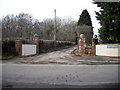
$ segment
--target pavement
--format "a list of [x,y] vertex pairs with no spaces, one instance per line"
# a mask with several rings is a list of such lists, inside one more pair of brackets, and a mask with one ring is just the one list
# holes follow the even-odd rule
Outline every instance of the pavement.
[[114,88],[118,87],[119,82],[118,79],[119,72],[118,71],[119,65],[115,64],[109,65],[46,65],[26,64],[2,64],[2,72],[3,70],[2,76],[3,74],[2,78],[3,88],[50,88],[52,87],[57,88],[61,87],[60,88],[68,87],[66,88],[81,88],[79,87],[86,88],[105,88],[103,87],[109,88],[114,87]]
[[83,65],[81,64],[94,65],[109,64],[120,64],[120,58],[113,58],[107,57],[91,56],[87,55],[85,56],[76,56],[72,53],[74,49],[75,50],[77,47],[78,46],[73,46],[73,47],[65,49],[58,51],[51,52],[38,55],[29,57],[24,57],[11,59],[9,60],[3,60],[2,63],[21,64],[61,64],[65,65],[63,64],[68,65]]

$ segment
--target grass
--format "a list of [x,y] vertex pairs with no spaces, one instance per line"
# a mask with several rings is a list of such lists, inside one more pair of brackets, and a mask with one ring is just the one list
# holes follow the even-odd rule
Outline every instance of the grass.
[[14,58],[18,58],[29,57],[36,56],[40,54],[35,54],[35,55],[23,56],[2,56],[2,60],[9,60]]
[[93,56],[91,55],[87,54],[89,55],[85,54],[81,54],[79,50],[77,49],[76,48],[73,52],[74,55],[79,56]]
[[73,54],[77,56],[81,56],[81,54],[79,50],[77,49],[76,48],[73,52]]
[[19,57],[17,56],[2,56],[2,60],[6,60],[16,58],[14,57]]

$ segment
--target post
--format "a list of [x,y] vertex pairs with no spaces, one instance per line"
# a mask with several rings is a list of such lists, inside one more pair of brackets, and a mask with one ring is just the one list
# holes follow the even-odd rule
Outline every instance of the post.
[[92,37],[92,55],[96,55],[96,44],[98,44],[98,40],[97,35],[94,35],[93,39]]
[[80,47],[79,48],[80,52],[82,55],[85,54],[85,43],[83,39],[80,39]]
[[35,45],[36,43],[36,52],[38,55],[39,51],[39,40],[38,39],[34,39],[33,42]]
[[16,52],[20,55],[18,56],[22,56],[22,42],[20,40],[16,40],[15,42],[15,46]]
[[34,34],[33,43],[36,44],[36,52],[38,55],[40,48],[39,47],[39,43],[38,34],[36,33]]
[[84,34],[82,34],[80,35],[79,46],[79,50],[82,55],[86,54],[85,53],[85,41]]
[[56,48],[56,8],[54,11],[54,45]]

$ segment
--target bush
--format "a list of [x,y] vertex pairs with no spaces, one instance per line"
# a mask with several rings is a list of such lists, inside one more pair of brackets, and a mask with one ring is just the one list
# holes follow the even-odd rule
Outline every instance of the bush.
[[17,56],[18,54],[15,49],[15,41],[3,41],[2,44],[2,56]]

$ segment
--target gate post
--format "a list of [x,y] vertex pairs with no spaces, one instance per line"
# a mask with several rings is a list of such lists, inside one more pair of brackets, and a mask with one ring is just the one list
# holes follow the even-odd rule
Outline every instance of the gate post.
[[80,35],[79,46],[79,50],[81,54],[85,54],[85,41],[84,34],[82,34]]
[[36,52],[37,54],[41,51],[39,51],[40,47],[39,49],[39,43],[38,34],[36,32],[33,37],[33,43],[36,44]]
[[20,55],[18,56],[22,56],[22,42],[19,40],[15,40],[15,46],[16,52]]
[[96,55],[96,44],[98,44],[98,40],[97,35],[94,35],[93,39],[92,40],[92,55]]
[[36,44],[36,52],[38,55],[39,51],[39,40],[37,39],[33,39],[33,43]]

